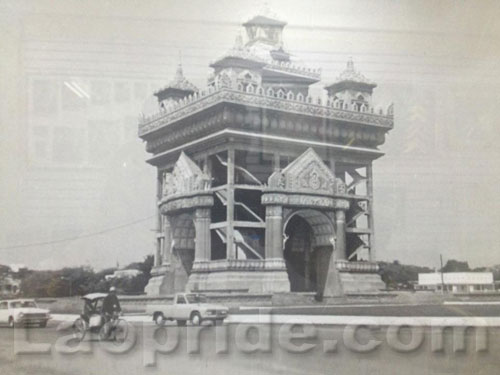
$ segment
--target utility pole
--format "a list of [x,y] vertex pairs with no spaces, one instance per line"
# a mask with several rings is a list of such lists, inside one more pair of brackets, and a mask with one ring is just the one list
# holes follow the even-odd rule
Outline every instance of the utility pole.
[[441,280],[442,292],[444,295],[444,284],[443,267],[443,258],[441,253],[440,255],[440,261],[441,267],[440,271],[441,275]]

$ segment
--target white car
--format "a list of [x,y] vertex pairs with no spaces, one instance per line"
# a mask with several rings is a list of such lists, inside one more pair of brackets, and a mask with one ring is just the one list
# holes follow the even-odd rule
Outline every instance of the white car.
[[25,325],[36,325],[40,327],[46,327],[47,323],[50,318],[49,310],[39,308],[34,300],[26,299],[19,299],[17,300],[0,301],[0,324],[6,324],[10,327]]
[[199,325],[204,321],[211,321],[215,324],[224,320],[228,315],[228,308],[222,305],[207,303],[206,296],[195,293],[177,293],[174,298],[174,303],[171,305],[148,305],[147,312],[152,315],[153,319],[158,325],[162,325],[165,320],[176,320],[178,325],[183,326],[188,320],[193,325]]

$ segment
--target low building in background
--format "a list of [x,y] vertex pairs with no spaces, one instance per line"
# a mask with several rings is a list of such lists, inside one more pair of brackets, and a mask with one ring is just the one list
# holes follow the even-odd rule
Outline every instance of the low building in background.
[[435,273],[422,273],[418,274],[418,283],[416,286],[416,290],[422,290],[443,291],[443,287],[445,292],[459,293],[470,293],[493,292],[495,289],[495,285],[492,272],[449,272],[441,273],[437,272]]
[[126,269],[124,270],[118,270],[114,271],[114,273],[110,275],[106,275],[105,278],[107,280],[117,279],[126,278],[132,278],[142,274],[143,272],[139,270],[133,269]]

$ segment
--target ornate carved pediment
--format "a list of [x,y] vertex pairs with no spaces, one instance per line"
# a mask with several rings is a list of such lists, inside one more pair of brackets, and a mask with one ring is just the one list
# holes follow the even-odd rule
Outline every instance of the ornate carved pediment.
[[291,163],[283,170],[278,172],[274,172],[268,179],[268,186],[271,188],[283,189],[289,191],[302,191],[322,193],[328,195],[341,194],[345,194],[345,185],[340,179],[336,179],[334,175],[314,150],[311,147]]
[[183,151],[177,161],[172,172],[170,173],[164,173],[163,178],[163,197],[167,197],[172,195],[187,194],[191,192],[209,190],[211,181],[209,177],[197,166],[195,162],[188,157]]

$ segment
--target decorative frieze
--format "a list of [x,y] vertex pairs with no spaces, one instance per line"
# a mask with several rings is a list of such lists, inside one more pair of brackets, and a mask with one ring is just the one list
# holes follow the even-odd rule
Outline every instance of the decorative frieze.
[[192,273],[201,273],[223,271],[267,271],[286,270],[286,265],[283,259],[225,259],[205,261],[195,261],[193,264]]
[[336,209],[345,210],[349,209],[349,200],[317,195],[309,195],[304,193],[296,194],[289,192],[276,192],[268,191],[263,194],[261,201],[263,205],[277,205],[301,207],[318,208],[336,210]]
[[323,141],[341,144],[349,142],[354,145],[361,145],[365,147],[375,147],[383,143],[385,139],[383,128],[362,126],[358,129],[350,129],[348,124],[338,124],[323,121],[319,118],[307,118],[296,116],[292,114],[275,114],[227,106],[216,110],[214,114],[207,114],[202,117],[198,116],[178,122],[161,129],[168,130],[160,132],[153,138],[148,137],[146,148],[148,152],[155,153],[191,141],[195,140],[228,127],[241,129],[247,131],[270,134],[279,134],[283,133],[304,139]]
[[361,261],[359,262],[350,262],[346,260],[339,260],[335,262],[336,267],[339,272],[364,273],[376,273],[379,271],[379,267],[378,263]]
[[319,81],[321,78],[321,68],[314,69],[301,66],[285,61],[278,61],[272,60],[270,64],[265,67],[266,70],[275,71],[279,72],[282,71],[304,76]]
[[139,136],[143,137],[152,132],[199,112],[224,102],[277,110],[329,119],[338,120],[380,127],[389,130],[393,128],[393,116],[389,114],[378,114],[367,112],[359,112],[352,108],[348,109],[335,108],[334,103],[329,102],[324,105],[320,99],[313,100],[308,97],[285,95],[279,97],[272,91],[257,88],[254,92],[239,91],[235,88],[229,88],[224,86],[210,91],[201,91],[180,101],[152,116],[140,118]]
[[160,212],[165,215],[178,211],[183,210],[189,210],[194,208],[203,207],[211,207],[214,203],[214,199],[212,193],[201,193],[192,196],[173,197],[165,200],[160,203]]
[[214,272],[221,271],[262,271],[266,270],[266,260],[262,259],[247,259],[243,260],[237,259],[222,259],[220,260],[216,260],[200,262],[196,262],[193,264],[192,273]]

